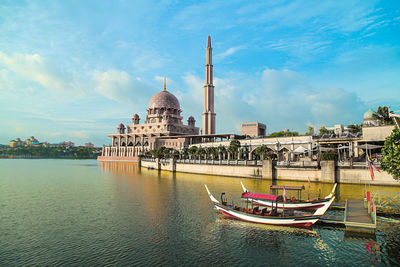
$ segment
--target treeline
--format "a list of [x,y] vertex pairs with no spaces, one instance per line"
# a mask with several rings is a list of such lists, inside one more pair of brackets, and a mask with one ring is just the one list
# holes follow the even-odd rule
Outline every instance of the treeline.
[[[159,158],[166,159],[170,158],[179,159],[204,159],[223,160],[248,159],[251,152],[248,147],[241,147],[239,140],[232,140],[228,146],[208,147],[199,147],[195,146],[189,147],[191,148],[186,147],[180,150],[176,150],[171,148],[161,147],[157,149],[145,152],[145,154],[140,156],[147,158]],[[276,155],[271,149],[264,145],[258,147],[253,151],[252,155],[253,159],[276,159]]]
[[10,148],[4,149],[0,151],[0,155],[4,157],[13,156],[31,158],[57,158],[80,159],[95,159],[99,156],[101,152],[98,148],[76,147],[18,147],[16,148]]

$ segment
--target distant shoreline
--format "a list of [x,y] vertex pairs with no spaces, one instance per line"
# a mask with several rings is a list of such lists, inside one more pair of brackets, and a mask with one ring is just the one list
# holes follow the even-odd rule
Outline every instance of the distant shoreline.
[[12,155],[0,155],[0,159],[74,159],[78,160],[85,159],[96,160],[96,157],[54,157],[36,156],[30,156]]

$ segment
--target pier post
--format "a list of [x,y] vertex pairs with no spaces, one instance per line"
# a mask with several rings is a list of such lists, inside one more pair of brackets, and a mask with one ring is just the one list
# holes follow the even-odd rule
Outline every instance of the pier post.
[[170,164],[169,162],[170,167],[169,165],[169,170],[173,172],[176,172],[176,160],[174,158],[170,158]]
[[262,177],[265,178],[272,179],[273,177],[273,163],[271,159],[267,159],[262,161]]
[[156,163],[156,168],[157,170],[161,170],[161,168],[160,159],[158,158],[157,157],[155,161]]
[[329,160],[327,161],[322,161],[320,162],[321,166],[321,181],[335,183],[336,179],[336,168],[335,170],[336,162],[333,160]]

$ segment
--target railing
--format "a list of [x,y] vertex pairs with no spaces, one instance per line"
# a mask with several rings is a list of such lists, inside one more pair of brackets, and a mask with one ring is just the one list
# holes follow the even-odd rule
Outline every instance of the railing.
[[[243,166],[262,166],[262,160],[220,160],[216,159],[212,160],[208,159],[177,159],[175,163],[186,164],[197,164],[220,165],[231,165],[236,166],[234,165]],[[282,161],[277,162],[277,166],[288,167],[318,167],[318,162],[314,161],[304,161],[296,162]],[[160,163],[169,163],[171,159],[160,159]],[[142,158],[143,161],[149,161],[153,162],[156,160],[153,158]]]
[[393,211],[397,213],[400,213],[400,194],[399,192],[379,191],[374,191],[372,199],[376,206],[381,209]]
[[187,164],[199,164],[218,165],[231,165],[250,166],[262,166],[262,161],[258,161],[252,160],[253,161],[243,160],[216,160],[218,159],[213,160],[207,159],[208,160],[203,159],[199,160],[200,159],[178,159],[177,158],[176,163]]
[[318,167],[318,162],[316,161],[295,161],[297,162],[289,161],[278,161],[277,164],[277,166],[286,167]]
[[157,160],[153,158],[143,158],[140,160],[148,162],[154,162]]

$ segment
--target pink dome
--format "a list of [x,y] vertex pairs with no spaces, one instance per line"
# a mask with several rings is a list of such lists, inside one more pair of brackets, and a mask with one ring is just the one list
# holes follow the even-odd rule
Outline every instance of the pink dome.
[[120,123],[118,126],[118,128],[125,128],[124,124]]
[[140,117],[139,116],[138,114],[134,114],[133,117],[134,118],[136,119]]
[[162,109],[160,108],[169,109],[167,108],[176,109],[180,110],[180,105],[178,100],[174,95],[167,91],[161,91],[161,92],[157,94],[152,97],[149,103],[149,109],[153,109],[157,108]]
[[195,121],[195,118],[192,116],[191,115],[188,119],[188,121]]

